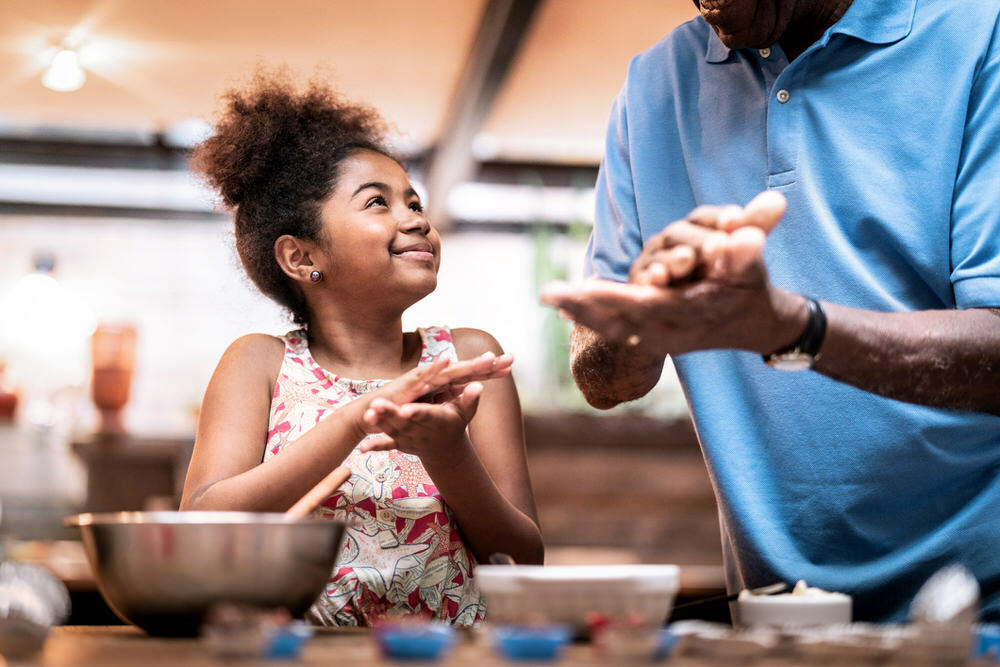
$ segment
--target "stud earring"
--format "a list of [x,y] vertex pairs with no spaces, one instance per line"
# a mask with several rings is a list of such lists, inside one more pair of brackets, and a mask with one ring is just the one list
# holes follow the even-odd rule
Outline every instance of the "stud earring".
[[322,278],[322,274],[319,270],[315,270],[310,273],[310,279],[314,282],[319,282]]

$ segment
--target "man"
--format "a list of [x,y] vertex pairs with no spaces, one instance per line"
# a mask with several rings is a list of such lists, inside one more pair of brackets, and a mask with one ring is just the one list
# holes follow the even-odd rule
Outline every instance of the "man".
[[[969,568],[981,584],[983,618],[1000,618],[1000,258],[1000,4],[978,0],[702,0],[701,14],[634,59],[613,110],[597,188],[597,219],[587,255],[592,280],[579,287],[547,290],[542,299],[576,321],[570,359],[577,383],[593,406],[606,407],[644,395],[658,381],[666,354],[678,368],[719,503],[729,590],[795,580],[853,595],[855,620],[904,621],[913,595],[935,570],[957,561]],[[746,207],[704,205],[751,201]]]

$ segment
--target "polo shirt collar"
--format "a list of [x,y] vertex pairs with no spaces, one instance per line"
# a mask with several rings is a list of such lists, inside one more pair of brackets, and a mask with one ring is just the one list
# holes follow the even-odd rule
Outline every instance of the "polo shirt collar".
[[[820,46],[825,46],[829,40],[831,35],[839,33],[875,44],[888,44],[906,37],[912,29],[917,0],[904,0],[888,3],[883,0],[854,0],[845,14],[834,26],[827,30],[818,42]],[[721,63],[728,59],[732,50],[723,44],[714,30],[710,28],[708,32],[708,41],[705,60],[710,63]]]

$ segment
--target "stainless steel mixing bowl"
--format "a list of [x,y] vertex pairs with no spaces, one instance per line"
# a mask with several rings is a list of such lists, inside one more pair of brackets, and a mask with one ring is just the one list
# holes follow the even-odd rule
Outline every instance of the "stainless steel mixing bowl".
[[281,514],[238,512],[123,512],[79,515],[65,518],[65,525],[81,527],[83,543],[99,589],[107,603],[124,620],[157,635],[196,635],[208,609],[217,602],[233,602],[268,608],[285,607],[294,616],[302,616],[325,588],[340,548],[344,530],[343,522],[320,519],[289,519]]

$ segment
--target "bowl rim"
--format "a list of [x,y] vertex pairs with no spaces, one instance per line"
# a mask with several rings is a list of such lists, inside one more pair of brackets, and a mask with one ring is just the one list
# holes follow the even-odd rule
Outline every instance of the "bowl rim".
[[81,527],[104,525],[283,525],[312,525],[347,524],[340,519],[309,516],[302,518],[291,518],[280,512],[210,511],[121,511],[119,512],[86,512],[64,517],[63,525],[69,527]]
[[640,579],[647,582],[651,578],[663,578],[675,583],[679,582],[680,566],[673,564],[619,564],[597,565],[499,565],[486,564],[475,567],[474,576],[481,576],[485,578],[505,578],[543,583],[550,583],[580,581],[595,582],[619,582],[623,579]]
[[827,591],[820,595],[798,595],[786,594],[754,596],[736,599],[739,606],[763,607],[799,607],[841,605],[851,601],[851,596],[841,592]]

